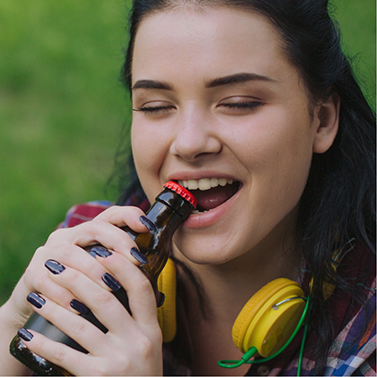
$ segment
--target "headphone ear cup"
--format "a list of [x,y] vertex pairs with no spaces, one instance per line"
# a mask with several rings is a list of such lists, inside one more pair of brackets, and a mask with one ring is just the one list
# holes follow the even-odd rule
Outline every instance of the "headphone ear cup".
[[233,326],[232,333],[233,340],[236,346],[244,353],[248,351],[251,347],[255,347],[263,358],[271,355],[281,348],[291,336],[301,317],[305,307],[305,301],[300,299],[289,300],[279,307],[274,306],[285,300],[304,296],[303,291],[297,283],[288,279],[281,278],[272,281],[263,287],[250,298],[239,314]]
[[164,342],[169,342],[173,340],[176,334],[176,269],[174,263],[170,258],[159,276],[157,284],[160,292],[164,293],[165,297],[164,303],[157,309],[157,313],[159,324],[161,328]]

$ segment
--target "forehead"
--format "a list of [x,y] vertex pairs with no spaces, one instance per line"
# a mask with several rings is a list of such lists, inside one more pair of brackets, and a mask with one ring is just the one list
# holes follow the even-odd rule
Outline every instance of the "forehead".
[[238,9],[222,7],[204,7],[199,9],[187,6],[167,11],[163,11],[147,16],[141,23],[135,39],[132,73],[136,75],[149,70],[154,71],[160,68],[171,69],[178,73],[186,68],[208,67],[215,75],[221,75],[223,72],[214,72],[231,67],[236,71],[245,71],[247,63],[252,63],[255,69],[261,70],[260,74],[274,66],[278,68],[278,62],[289,63],[283,50],[280,37],[276,29],[267,18],[257,13]]

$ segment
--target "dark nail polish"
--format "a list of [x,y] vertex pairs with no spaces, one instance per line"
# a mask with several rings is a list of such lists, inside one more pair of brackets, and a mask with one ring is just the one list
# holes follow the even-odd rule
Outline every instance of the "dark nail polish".
[[97,256],[102,258],[106,258],[112,255],[112,252],[110,251],[106,248],[102,246],[98,245],[94,246],[90,249],[90,252],[94,252],[95,255],[93,256]]
[[102,279],[107,286],[114,292],[120,289],[121,287],[120,283],[112,276],[110,274],[106,273],[105,272],[102,276]]
[[33,334],[32,334],[27,330],[23,328],[20,328],[17,333],[19,337],[23,339],[25,341],[31,341],[33,337]]
[[27,301],[37,308],[40,309],[46,302],[41,296],[34,292],[30,292],[27,297]]
[[139,217],[140,222],[145,226],[146,226],[149,231],[156,231],[157,229],[156,225],[149,219],[145,216],[143,215]]
[[164,293],[160,292],[158,292],[157,307],[158,307],[162,306],[165,301],[165,297]]
[[144,254],[142,254],[136,247],[132,247],[134,248],[131,248],[130,253],[136,260],[142,264],[147,264],[148,262],[148,261]]
[[72,299],[70,303],[70,305],[71,307],[82,315],[84,315],[88,313],[89,312],[89,308],[84,304],[75,299]]
[[65,268],[63,265],[56,261],[52,259],[50,259],[45,262],[45,267],[52,273],[56,275],[59,274],[65,270]]

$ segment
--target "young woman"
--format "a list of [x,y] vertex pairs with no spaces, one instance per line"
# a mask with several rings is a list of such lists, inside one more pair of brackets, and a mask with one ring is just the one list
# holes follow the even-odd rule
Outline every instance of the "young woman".
[[[106,209],[90,205],[77,207],[68,217],[65,229],[58,229],[36,253],[10,298],[0,311],[1,341],[1,366],[3,374],[27,374],[26,369],[6,352],[10,341],[34,310],[62,329],[90,353],[84,354],[52,341],[33,331],[20,332],[28,349],[77,375],[158,375],[162,374],[235,375],[310,375],[375,375],[374,273],[374,190],[374,117],[340,48],[338,31],[329,16],[325,0],[294,1],[290,0],[135,0],[131,21],[131,37],[123,72],[125,81],[132,94],[133,116],[131,133],[133,160],[137,175],[136,182],[123,182],[130,187],[121,197],[119,205]],[[178,272],[177,335],[170,344],[163,345],[156,314],[155,299],[149,282],[139,269],[140,257],[129,251],[137,245],[117,227],[127,225],[139,232],[148,231],[138,220],[168,180],[176,181],[192,190],[199,202],[198,210],[176,231],[172,253]],[[287,348],[274,358],[258,364],[244,364],[236,369],[221,368],[216,362],[223,359],[240,359],[243,353],[234,345],[231,334],[233,323],[246,302],[266,284],[281,277],[298,282],[310,300],[310,312],[306,318],[308,326],[297,334]],[[126,289],[132,312],[130,317],[101,278],[104,273],[110,274]],[[71,305],[72,300],[88,306],[109,331],[105,334],[78,315]],[[109,257],[93,259],[83,248],[97,241],[113,252]],[[46,260],[55,260],[52,274],[45,266]],[[40,304],[30,305],[30,291]],[[95,217],[83,223],[82,217]]]

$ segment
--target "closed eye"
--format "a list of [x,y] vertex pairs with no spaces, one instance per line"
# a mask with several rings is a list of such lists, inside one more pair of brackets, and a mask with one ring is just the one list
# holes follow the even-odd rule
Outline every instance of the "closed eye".
[[234,109],[254,109],[263,105],[263,102],[253,101],[251,102],[224,102],[219,104],[219,106]]
[[235,108],[246,109],[244,108],[250,109],[254,109],[255,107],[262,106],[262,103],[260,102],[241,102],[237,103],[222,103],[220,106]]
[[217,108],[218,106],[219,111],[225,115],[230,116],[245,116],[253,114],[266,103],[259,101],[252,100],[254,101],[231,101],[225,100],[222,102],[218,103]]
[[137,109],[133,108],[132,110],[146,113],[159,113],[167,111],[174,109],[174,106],[144,106]]

